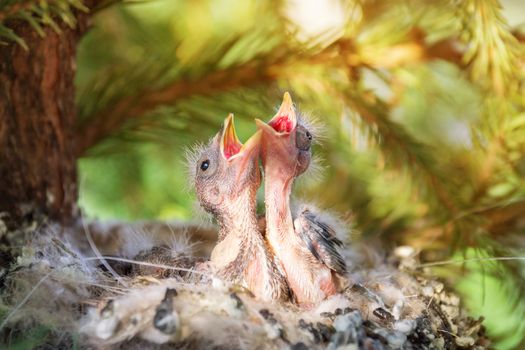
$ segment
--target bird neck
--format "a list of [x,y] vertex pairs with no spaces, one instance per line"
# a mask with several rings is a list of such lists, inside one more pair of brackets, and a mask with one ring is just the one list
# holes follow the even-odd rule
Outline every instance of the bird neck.
[[254,291],[259,289],[257,286],[268,279],[266,268],[267,264],[267,253],[263,238],[258,229],[256,211],[256,190],[251,189],[242,191],[236,199],[228,201],[228,210],[216,216],[219,226],[219,241],[212,251],[210,259],[213,265],[218,269],[219,275],[223,275],[230,280],[236,281],[240,283],[246,283],[250,290]]
[[266,221],[267,229],[266,227],[267,238],[275,250],[277,247],[275,243],[279,242],[281,243],[287,237],[289,237],[288,232],[293,229],[293,221],[290,206],[290,196],[294,178],[292,177],[287,178],[282,176],[281,174],[272,174],[271,172],[267,172],[267,176],[265,178],[265,197]]
[[256,190],[248,188],[237,193],[235,197],[228,200],[228,204],[226,210],[217,215],[217,220],[219,227],[219,242],[227,236],[232,235],[242,239],[247,239],[254,234],[258,232],[256,210]]

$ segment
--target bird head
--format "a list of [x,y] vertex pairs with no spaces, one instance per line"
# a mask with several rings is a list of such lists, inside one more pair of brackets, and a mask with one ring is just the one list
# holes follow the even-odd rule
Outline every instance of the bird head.
[[243,144],[239,140],[236,134],[233,113],[225,119],[223,128],[202,151],[195,164],[195,183],[197,196],[202,207],[210,213],[220,215],[229,209],[233,210],[230,205],[247,193],[254,197],[261,181],[261,176],[258,162],[258,158],[261,132],[257,132]]
[[261,151],[261,157],[266,171],[285,177],[296,177],[300,175],[308,168],[311,158],[311,153],[312,135],[297,116],[290,94],[286,92],[283,97],[283,101],[279,109],[273,118],[267,123],[256,118],[256,122],[258,129],[262,132]]

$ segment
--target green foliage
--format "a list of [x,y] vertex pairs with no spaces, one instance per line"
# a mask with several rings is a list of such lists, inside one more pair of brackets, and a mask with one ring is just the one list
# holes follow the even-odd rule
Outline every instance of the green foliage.
[[[525,322],[523,322],[523,316],[525,312],[525,305],[521,299],[525,292],[524,271],[523,265],[515,261],[503,263],[497,261],[484,260],[468,262],[462,267],[469,270],[468,274],[457,273],[464,277],[456,281],[457,289],[469,298],[465,298],[466,305],[474,312],[474,316],[483,316],[489,333],[494,337],[498,345],[498,349],[521,349],[524,341],[523,336],[525,329]],[[464,256],[468,259],[489,259],[493,255],[486,251],[475,251],[471,249],[466,252]]]
[[32,349],[36,348],[40,346],[44,346],[50,335],[51,331],[44,327],[40,326],[38,327],[32,328],[29,332],[25,332],[23,335],[19,335],[10,340],[7,344],[7,350],[21,350]]
[[3,39],[14,41],[27,50],[27,45],[24,40],[14,30],[9,27],[9,21],[22,20],[28,23],[41,37],[45,36],[45,32],[44,27],[51,27],[55,32],[60,33],[61,29],[60,23],[63,23],[73,29],[76,24],[76,19],[74,14],[74,10],[87,12],[88,10],[81,0],[41,0],[37,1],[23,0],[0,0],[0,44],[7,44],[1,41]]
[[[188,190],[183,150],[198,141],[204,142],[215,134],[229,111],[236,114],[241,139],[246,140],[255,129],[252,118],[270,119],[284,91],[289,90],[301,111],[318,118],[326,127],[322,144],[313,151],[325,160],[321,179],[303,182],[298,190],[300,196],[352,218],[363,236],[380,235],[387,241],[419,247],[425,257],[471,256],[476,251],[482,256],[523,255],[523,213],[525,209],[525,138],[524,46],[518,30],[506,24],[506,13],[496,1],[471,0],[461,1],[334,1],[335,10],[320,10],[301,22],[301,2],[205,0],[191,1],[158,0],[127,5],[119,4],[96,13],[94,25],[79,47],[77,80],[79,120],[77,138],[81,178],[81,205],[90,216],[107,219],[169,218],[188,219],[194,217],[193,198]],[[468,264],[462,271],[466,274],[461,284],[456,278],[462,272],[446,265],[444,275],[457,285],[474,312],[488,316],[489,333],[499,339],[498,348],[518,347],[522,343],[525,311],[522,263],[505,261],[494,266]],[[506,319],[508,327],[504,330],[494,325],[504,317],[490,310],[503,303],[498,312],[514,310],[516,317]],[[342,23],[310,33],[324,15],[329,23]],[[512,4],[525,13],[522,2]],[[517,336],[506,341],[510,329]]]

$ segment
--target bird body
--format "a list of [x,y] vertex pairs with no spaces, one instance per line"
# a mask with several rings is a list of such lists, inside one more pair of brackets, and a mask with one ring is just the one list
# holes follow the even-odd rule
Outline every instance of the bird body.
[[268,124],[257,120],[257,124],[262,133],[261,154],[265,175],[266,239],[280,262],[284,271],[289,285],[297,302],[304,306],[313,305],[336,293],[339,288],[338,275],[346,272],[345,263],[334,247],[341,244],[327,225],[318,220],[316,216],[307,211],[299,213],[294,222],[290,205],[290,197],[294,179],[305,171],[310,164],[312,135],[296,116],[290,95],[286,93],[280,109]]
[[[275,189],[269,186],[265,192],[266,204],[267,225],[266,238],[281,263],[291,290],[297,303],[306,306],[312,305],[336,293],[338,289],[338,283],[331,269],[314,255],[303,237],[303,230],[296,230],[292,216],[289,200],[282,203],[282,197],[289,198],[290,188]],[[294,220],[299,223],[306,219],[301,216]],[[291,182],[286,186],[291,188]],[[267,181],[273,179],[269,177]]]
[[219,240],[212,252],[210,262],[219,277],[245,287],[262,300],[286,300],[289,294],[287,284],[275,263],[258,228],[256,210],[256,193],[261,181],[261,177],[258,160],[260,133],[256,133],[244,145],[238,140],[233,123],[233,114],[225,120],[224,128],[199,154],[193,162],[195,184],[200,205],[215,217],[219,225]]
[[[336,249],[343,244],[335,236],[334,230],[309,208],[292,215],[290,199],[294,179],[306,171],[310,164],[312,135],[302,119],[298,120],[289,94],[285,94],[284,100],[278,112],[268,124],[257,120],[259,131],[243,145],[236,136],[232,114],[226,119],[223,130],[202,150],[194,163],[197,194],[201,206],[215,217],[219,225],[219,240],[212,252],[210,260],[211,266],[221,278],[244,286],[262,300],[286,300],[291,296],[299,304],[306,307],[317,303],[338,292],[340,288],[339,276],[346,273],[346,265]],[[261,181],[261,173],[258,164],[259,155],[263,162],[265,177],[266,228],[262,234],[259,229],[256,211],[256,193]]]
[[258,229],[257,222],[252,219],[255,215],[255,206],[248,211],[245,219],[241,218],[247,210],[239,210],[238,222],[234,224],[222,224],[219,233],[219,241],[212,252],[210,260],[219,277],[234,283],[244,286],[262,300],[284,300],[288,299],[287,283],[285,282],[284,277],[279,271],[271,255],[261,234]]

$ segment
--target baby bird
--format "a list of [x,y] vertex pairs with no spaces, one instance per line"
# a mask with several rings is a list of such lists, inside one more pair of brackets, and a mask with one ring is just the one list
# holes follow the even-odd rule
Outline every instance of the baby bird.
[[198,200],[203,208],[214,216],[219,226],[219,235],[218,242],[211,254],[211,266],[221,278],[246,287],[260,300],[288,300],[289,292],[285,278],[276,265],[257,226],[256,203],[256,192],[261,183],[261,173],[258,162],[261,132],[257,132],[243,145],[237,137],[232,113],[225,120],[223,130],[216,135],[200,153],[194,164],[195,170],[194,179]]
[[277,113],[267,124],[256,119],[257,126],[262,133],[261,154],[265,175],[266,239],[284,270],[290,288],[297,302],[306,307],[310,306],[339,291],[339,276],[346,273],[346,264],[336,248],[342,244],[331,227],[319,219],[319,215],[307,209],[299,212],[294,221],[290,207],[290,196],[294,179],[300,175],[308,168],[311,158],[311,145],[313,137],[300,118],[296,116],[295,110],[289,93],[285,93],[283,101]]

